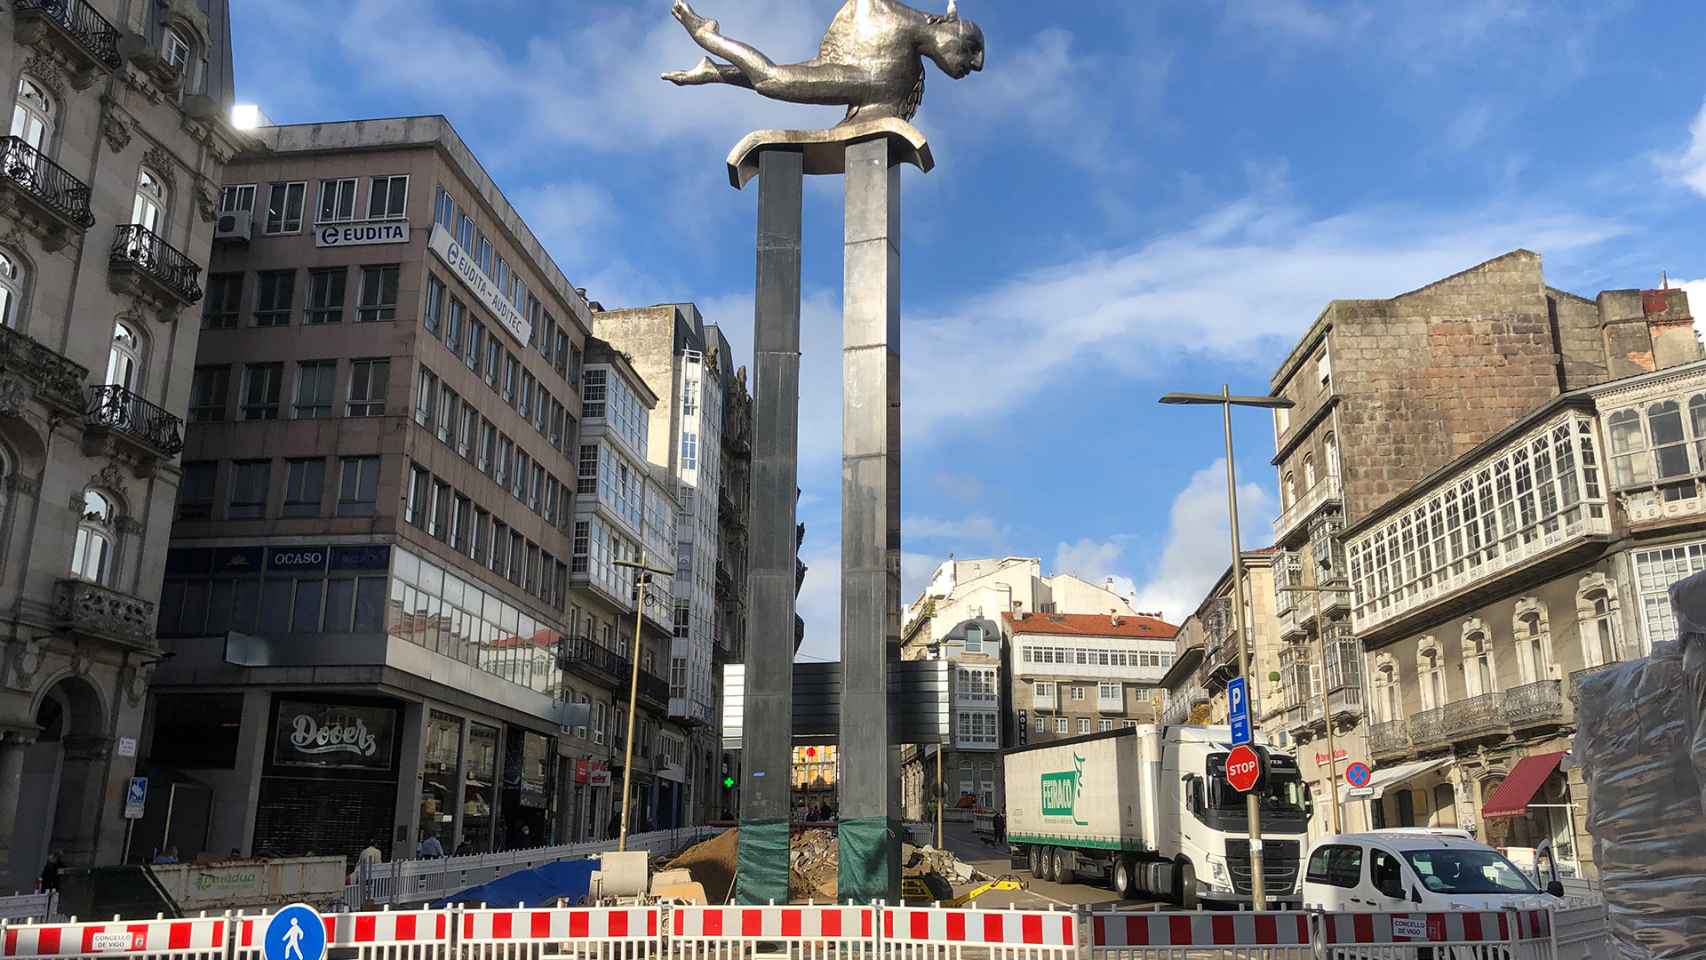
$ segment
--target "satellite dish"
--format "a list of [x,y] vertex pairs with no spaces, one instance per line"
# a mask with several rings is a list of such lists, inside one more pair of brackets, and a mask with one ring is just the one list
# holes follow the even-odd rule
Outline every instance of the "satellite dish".
[[117,50],[122,57],[127,60],[133,59],[151,47],[150,43],[143,35],[130,31],[126,31],[117,42]]

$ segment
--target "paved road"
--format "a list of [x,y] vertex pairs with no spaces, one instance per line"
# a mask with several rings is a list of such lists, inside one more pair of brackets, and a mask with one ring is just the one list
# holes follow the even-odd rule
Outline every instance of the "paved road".
[[[1022,909],[1043,909],[1049,906],[1102,905],[1107,909],[1146,911],[1158,909],[1159,904],[1140,901],[1122,902],[1112,890],[1101,884],[1062,884],[1036,880],[1025,870],[1011,867],[1006,846],[993,845],[983,836],[975,833],[970,824],[945,823],[944,828],[945,845],[955,856],[986,874],[997,877],[1013,874],[1028,883],[1028,889],[1021,891],[993,891],[980,898],[979,905],[986,907],[1016,906]],[[970,887],[956,887],[956,893],[962,893]]]

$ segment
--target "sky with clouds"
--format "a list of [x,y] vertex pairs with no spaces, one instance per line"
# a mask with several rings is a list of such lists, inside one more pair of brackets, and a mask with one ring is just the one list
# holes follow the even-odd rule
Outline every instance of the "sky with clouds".
[[[961,14],[982,24],[989,43],[986,71],[957,83],[933,71],[919,119],[939,161],[935,173],[904,172],[903,524],[906,601],[948,554],[1040,556],[1049,570],[1113,579],[1145,608],[1179,620],[1227,563],[1224,460],[1215,412],[1155,405],[1166,389],[1264,392],[1273,369],[1330,298],[1392,296],[1519,246],[1542,253],[1549,283],[1580,293],[1657,284],[1662,271],[1689,288],[1706,314],[1706,68],[1661,41],[1706,33],[1706,5],[1690,0],[1077,0],[961,0]],[[691,66],[700,55],[661,0],[233,0],[239,95],[282,123],[437,113],[447,114],[574,282],[608,307],[692,299],[747,352],[750,344],[755,196],[728,188],[722,157],[749,129],[832,125],[836,110],[772,104],[742,90],[670,87],[657,74]],[[801,461],[806,657],[834,658],[838,649],[840,184],[827,178],[807,184]],[[809,57],[840,0],[698,0],[699,10],[780,60]],[[1238,416],[1237,460],[1246,545],[1264,546],[1275,507],[1271,426],[1256,412]]]

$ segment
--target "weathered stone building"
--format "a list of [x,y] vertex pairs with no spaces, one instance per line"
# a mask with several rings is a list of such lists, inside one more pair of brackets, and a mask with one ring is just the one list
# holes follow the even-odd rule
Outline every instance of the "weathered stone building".
[[148,678],[161,659],[154,619],[180,476],[178,456],[196,349],[197,316],[223,166],[248,140],[228,123],[234,78],[225,0],[186,0],[168,5],[110,0],[20,1],[0,15],[0,75],[15,95],[0,170],[0,563],[0,877],[0,890],[30,889],[50,851],[59,850],[71,866],[116,863],[123,853],[127,780],[134,774]]

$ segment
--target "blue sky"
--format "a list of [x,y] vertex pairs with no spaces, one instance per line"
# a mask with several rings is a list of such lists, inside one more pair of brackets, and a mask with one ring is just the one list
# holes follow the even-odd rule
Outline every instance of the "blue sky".
[[[1706,278],[1700,224],[1706,197],[1706,69],[1674,41],[1706,34],[1706,4],[1590,0],[1078,0],[961,0],[961,14],[982,24],[989,41],[987,70],[957,83],[933,71],[919,120],[939,160],[934,174],[904,174],[903,500],[906,600],[946,555],[1024,554],[1095,580],[1110,577],[1176,622],[1199,598],[1227,558],[1220,439],[1213,411],[1161,409],[1154,400],[1167,389],[1265,391],[1269,374],[1330,298],[1395,295],[1518,246],[1543,254],[1549,283],[1581,293]],[[833,125],[838,112],[768,103],[745,91],[670,87],[657,74],[693,65],[700,53],[655,0],[234,0],[239,94],[281,122],[446,113],[575,282],[608,306],[691,299],[749,350],[755,196],[728,188],[721,159],[752,128]],[[836,180],[807,188],[802,472],[808,656],[833,658],[838,648],[840,197]],[[780,60],[810,57],[839,0],[699,0],[698,9]],[[1271,426],[1254,412],[1237,420],[1247,544],[1262,545],[1275,509]]]

